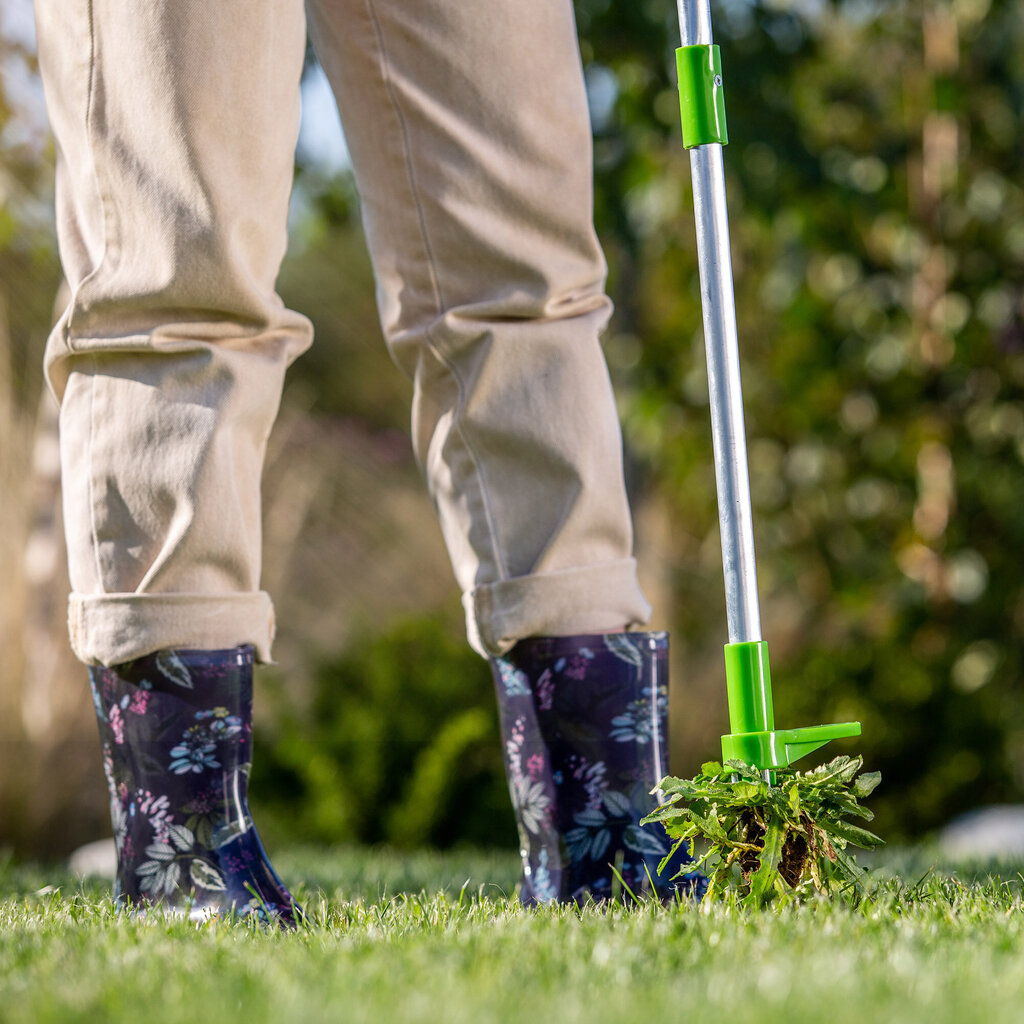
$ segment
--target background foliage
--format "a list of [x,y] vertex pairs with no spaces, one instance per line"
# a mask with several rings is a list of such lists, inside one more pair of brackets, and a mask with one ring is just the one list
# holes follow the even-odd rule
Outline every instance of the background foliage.
[[[718,11],[732,140],[727,159],[765,631],[775,658],[777,722],[790,724],[857,718],[865,725],[859,748],[884,781],[875,801],[882,834],[919,834],[973,803],[1015,799],[1022,780],[1021,636],[1024,625],[1020,565],[1024,438],[1022,323],[1021,63],[1022,25],[1015,4],[980,3],[723,3]],[[613,257],[620,318],[608,349],[624,383],[627,431],[652,489],[672,510],[676,633],[697,648],[724,633],[719,607],[701,597],[718,587],[718,555],[687,174],[677,148],[669,59],[672,11],[657,5],[584,4],[581,19],[593,76],[610,74],[618,96],[597,129],[601,223]]]
[[311,705],[299,713],[281,698],[274,718],[274,738],[255,765],[252,788],[258,794],[267,833],[285,840],[296,834],[315,842],[385,843],[403,848],[463,844],[515,847],[516,839],[498,741],[498,721],[489,668],[465,643],[459,621],[444,623],[438,616],[404,619],[397,626],[320,663],[315,670]]
[[[882,836],[918,836],[972,805],[1019,800],[1024,780],[1024,702],[1021,683],[1024,594],[1019,558],[1024,522],[1024,194],[1021,187],[1024,24],[1012,0],[723,0],[714,9],[725,69],[731,142],[726,154],[764,626],[773,654],[777,722],[784,726],[859,718],[865,731],[855,748],[884,779],[872,802]],[[486,668],[463,649],[456,597],[404,434],[409,389],[382,351],[354,193],[347,174],[328,174],[300,151],[291,253],[279,282],[284,299],[315,319],[319,343],[293,370],[267,473],[267,584],[279,600],[281,669],[265,678],[256,788],[275,827],[319,839],[512,843]],[[608,253],[617,314],[605,343],[620,395],[646,580],[673,635],[673,773],[692,775],[726,729],[720,646],[725,632],[687,155],[680,149],[672,53],[677,31],[671,0],[576,2],[595,130],[597,224]],[[37,367],[56,283],[46,150],[29,131],[15,77],[0,77],[0,302],[6,310],[2,474],[9,488],[0,569],[10,582],[0,628],[8,650],[23,649],[25,606],[49,615],[53,650],[63,644],[60,580],[51,570],[42,604],[24,558],[33,527],[54,496],[33,497],[26,460],[40,386]],[[8,749],[38,748],[55,728],[32,726],[46,706],[75,712],[66,744],[40,762],[50,779],[70,754],[93,758],[93,728],[78,671],[54,654],[46,690],[29,654],[7,660],[0,688]],[[55,849],[100,829],[104,803],[75,794],[30,811],[15,798],[31,784],[0,768],[0,842]],[[3,67],[32,66],[28,48],[6,41]],[[94,793],[101,787],[97,758],[89,769]]]

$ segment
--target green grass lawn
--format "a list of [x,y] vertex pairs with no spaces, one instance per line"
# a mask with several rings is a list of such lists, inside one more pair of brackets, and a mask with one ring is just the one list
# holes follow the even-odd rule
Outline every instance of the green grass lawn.
[[298,933],[263,932],[242,923],[126,919],[115,914],[103,885],[77,882],[62,870],[0,862],[0,1021],[130,1021],[135,1024],[182,1020],[400,1022],[554,1021],[559,1022],[752,1021],[757,1014],[778,1022],[998,1022],[1024,1020],[1024,911],[1016,866],[1004,865],[995,873],[931,871],[922,856],[890,856],[879,869],[876,899],[853,910],[828,903],[751,913],[724,904],[698,910],[688,906],[523,910],[513,898],[516,860],[500,855],[297,850],[274,858],[285,878],[305,880],[298,888],[312,920]]

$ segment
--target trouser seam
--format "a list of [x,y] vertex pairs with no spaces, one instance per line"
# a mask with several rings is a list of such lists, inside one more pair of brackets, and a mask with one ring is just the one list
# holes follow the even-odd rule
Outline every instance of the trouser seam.
[[425,330],[425,338],[430,350],[455,379],[459,392],[459,397],[452,429],[462,442],[473,466],[473,471],[478,483],[484,515],[490,537],[492,553],[499,581],[507,580],[510,575],[500,549],[494,513],[486,484],[486,478],[481,465],[480,459],[460,423],[460,415],[465,405],[465,385],[457,369],[444,355],[432,337],[433,324]]
[[93,455],[95,443],[95,411],[96,373],[91,373],[90,378],[89,403],[89,434],[87,451],[88,455],[87,460],[89,516],[90,537],[95,565],[97,584],[105,590],[99,550],[98,530],[96,523],[95,476],[93,469]]
[[366,0],[367,11],[370,17],[379,50],[381,74],[387,95],[399,124],[404,160],[412,198],[416,211],[434,297],[437,314],[441,316],[446,306],[443,296],[436,264],[425,223],[424,212],[419,197],[416,177],[412,161],[407,124],[393,87],[390,73],[389,56],[380,22],[377,15],[374,0]]
[[85,137],[89,146],[92,176],[100,209],[103,237],[102,249],[95,265],[83,279],[73,286],[65,326],[65,337],[69,350],[76,351],[73,341],[75,312],[78,306],[78,296],[82,288],[98,276],[103,267],[110,249],[110,228],[111,214],[106,194],[101,184],[96,148],[93,143],[94,105],[98,68],[94,5],[93,0],[87,0],[86,4],[89,30],[89,57],[85,117]]
[[[370,18],[380,55],[381,75],[388,98],[398,121],[405,165],[413,204],[415,209],[435,303],[435,313],[438,321],[443,316],[447,308],[434,255],[429,239],[423,206],[420,200],[406,120],[393,88],[389,67],[389,56],[374,0],[366,0],[366,8]],[[494,515],[479,457],[460,424],[460,415],[465,407],[466,393],[465,383],[454,364],[444,355],[433,337],[436,321],[425,328],[424,335],[429,350],[454,379],[458,390],[458,399],[452,429],[461,441],[470,459],[477,482],[490,540],[492,557],[500,580],[506,580],[509,575],[500,548]]]

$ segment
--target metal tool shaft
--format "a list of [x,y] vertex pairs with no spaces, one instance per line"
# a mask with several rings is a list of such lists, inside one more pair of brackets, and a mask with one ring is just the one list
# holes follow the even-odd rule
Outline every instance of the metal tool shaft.
[[[700,279],[723,561],[729,640],[734,643],[762,640],[761,632],[739,359],[739,353],[722,147],[714,142],[690,149]],[[682,46],[712,44],[710,3],[706,0],[677,0]]]

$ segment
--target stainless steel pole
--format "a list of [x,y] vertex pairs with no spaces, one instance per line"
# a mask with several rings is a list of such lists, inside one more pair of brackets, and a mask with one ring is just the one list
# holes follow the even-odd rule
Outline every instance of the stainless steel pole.
[[[739,354],[722,148],[721,144],[711,143],[690,149],[698,254],[723,561],[729,640],[734,643],[762,640],[758,596],[749,481],[740,375]],[[682,46],[712,44],[710,0],[677,0]]]

